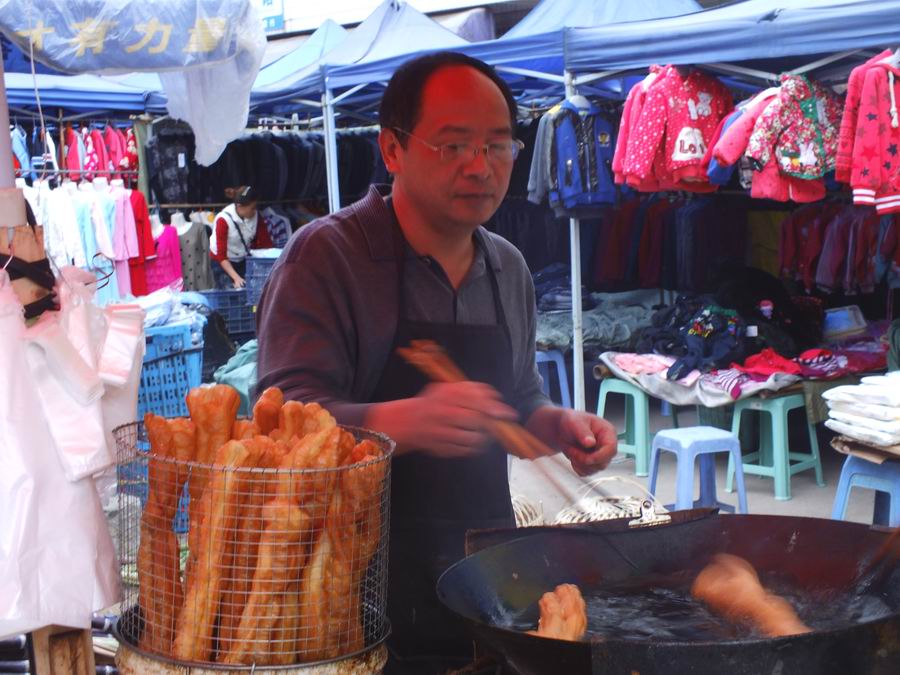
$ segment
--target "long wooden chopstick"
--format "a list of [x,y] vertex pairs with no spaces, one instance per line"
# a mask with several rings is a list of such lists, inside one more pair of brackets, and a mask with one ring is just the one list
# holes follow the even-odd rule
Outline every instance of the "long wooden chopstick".
[[[458,382],[467,380],[465,375],[440,346],[430,340],[416,340],[411,342],[411,346],[398,348],[397,353],[433,381],[448,383]],[[553,450],[528,431],[516,423],[492,418],[488,422],[488,431],[504,448],[508,453],[521,459],[532,460],[557,454]],[[560,482],[543,466],[535,464],[545,478],[572,506],[578,502],[578,496]]]

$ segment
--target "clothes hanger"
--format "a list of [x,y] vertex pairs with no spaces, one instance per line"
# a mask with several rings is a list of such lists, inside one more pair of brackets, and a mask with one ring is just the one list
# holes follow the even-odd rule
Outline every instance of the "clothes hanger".
[[567,98],[566,100],[579,109],[586,110],[591,108],[591,104],[589,100],[584,96],[579,94],[575,94]]
[[[113,262],[101,253],[99,252],[94,254],[91,261],[91,267],[87,268],[93,273],[99,275],[95,282],[90,283],[97,283],[97,290],[105,288],[109,283],[109,281],[115,270]],[[110,268],[108,271],[100,268],[94,262],[98,257],[110,263]]]
[[900,67],[900,47],[894,53],[887,57],[881,60],[879,63],[888,65],[894,67]]

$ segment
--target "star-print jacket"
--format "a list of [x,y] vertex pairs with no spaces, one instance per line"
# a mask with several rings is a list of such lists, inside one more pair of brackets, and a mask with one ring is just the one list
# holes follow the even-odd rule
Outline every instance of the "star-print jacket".
[[869,60],[862,65],[852,70],[848,80],[844,109],[840,127],[838,152],[836,160],[835,179],[841,182],[849,184],[851,180],[852,163],[858,125],[861,91],[865,81],[865,75],[869,68],[892,54],[891,50],[885,50]]
[[878,63],[869,68],[865,75],[857,124],[857,139],[854,145],[851,175],[851,185],[854,191],[854,204],[874,204],[879,214],[900,212],[900,136],[900,121],[897,102],[900,97],[900,69],[885,63]]
[[767,107],[757,120],[748,145],[747,154],[761,168],[767,165],[773,153],[779,170],[784,174],[803,179],[815,179],[823,177],[827,171],[834,170],[842,111],[842,105],[839,97],[816,83],[801,75],[782,75],[780,93]]

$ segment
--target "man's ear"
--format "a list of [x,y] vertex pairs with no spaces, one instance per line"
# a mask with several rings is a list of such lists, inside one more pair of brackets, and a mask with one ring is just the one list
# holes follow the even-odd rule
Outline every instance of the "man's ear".
[[402,166],[402,157],[403,149],[400,145],[398,137],[396,133],[393,129],[382,129],[378,138],[378,143],[386,169],[389,173],[393,174],[400,173]]

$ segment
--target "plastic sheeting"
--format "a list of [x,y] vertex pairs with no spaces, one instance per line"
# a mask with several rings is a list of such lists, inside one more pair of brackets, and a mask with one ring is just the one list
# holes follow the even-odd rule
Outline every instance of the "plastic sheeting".
[[[107,351],[108,335],[101,351],[95,342],[79,343],[98,326],[73,326],[71,312],[85,312],[102,321],[105,316],[117,324],[117,318],[92,305],[84,306],[63,297],[63,312],[43,315],[36,326],[25,326],[22,308],[5,272],[0,273],[0,369],[4,374],[0,400],[0,548],[0,638],[54,624],[89,629],[93,612],[110,606],[119,600],[118,564],[95,481],[82,470],[101,468],[108,460],[89,461],[106,449],[102,429],[116,415],[133,415],[143,347],[141,312],[124,309],[131,316],[115,330],[113,350]],[[73,371],[50,362],[47,341],[42,342],[38,361],[48,360],[42,372],[35,372],[33,344],[48,332],[38,327],[41,322],[61,325],[72,345],[84,359],[83,347],[101,352],[95,371],[106,384],[102,413],[97,406],[89,410],[95,419],[86,425],[87,408],[73,405]],[[84,271],[65,268],[72,272],[66,283],[84,289],[76,276]],[[46,386],[51,379],[62,386],[55,396],[47,396]],[[80,440],[75,431],[84,433]]]
[[255,33],[263,34],[262,25],[248,0],[154,0],[95,0],[91,2],[73,2],[69,0],[0,0],[3,33],[28,55],[30,39],[34,41],[35,58],[54,68],[71,74],[179,70],[229,61],[244,51]]
[[249,0],[157,0],[153,2],[112,0],[74,3],[69,0],[0,0],[0,30],[27,55],[33,45],[35,59],[63,72],[112,74],[139,71],[158,71],[167,99],[168,113],[189,123],[196,133],[196,162],[207,165],[215,161],[228,143],[239,135],[246,126],[250,89],[259,70],[266,43],[262,23]]

